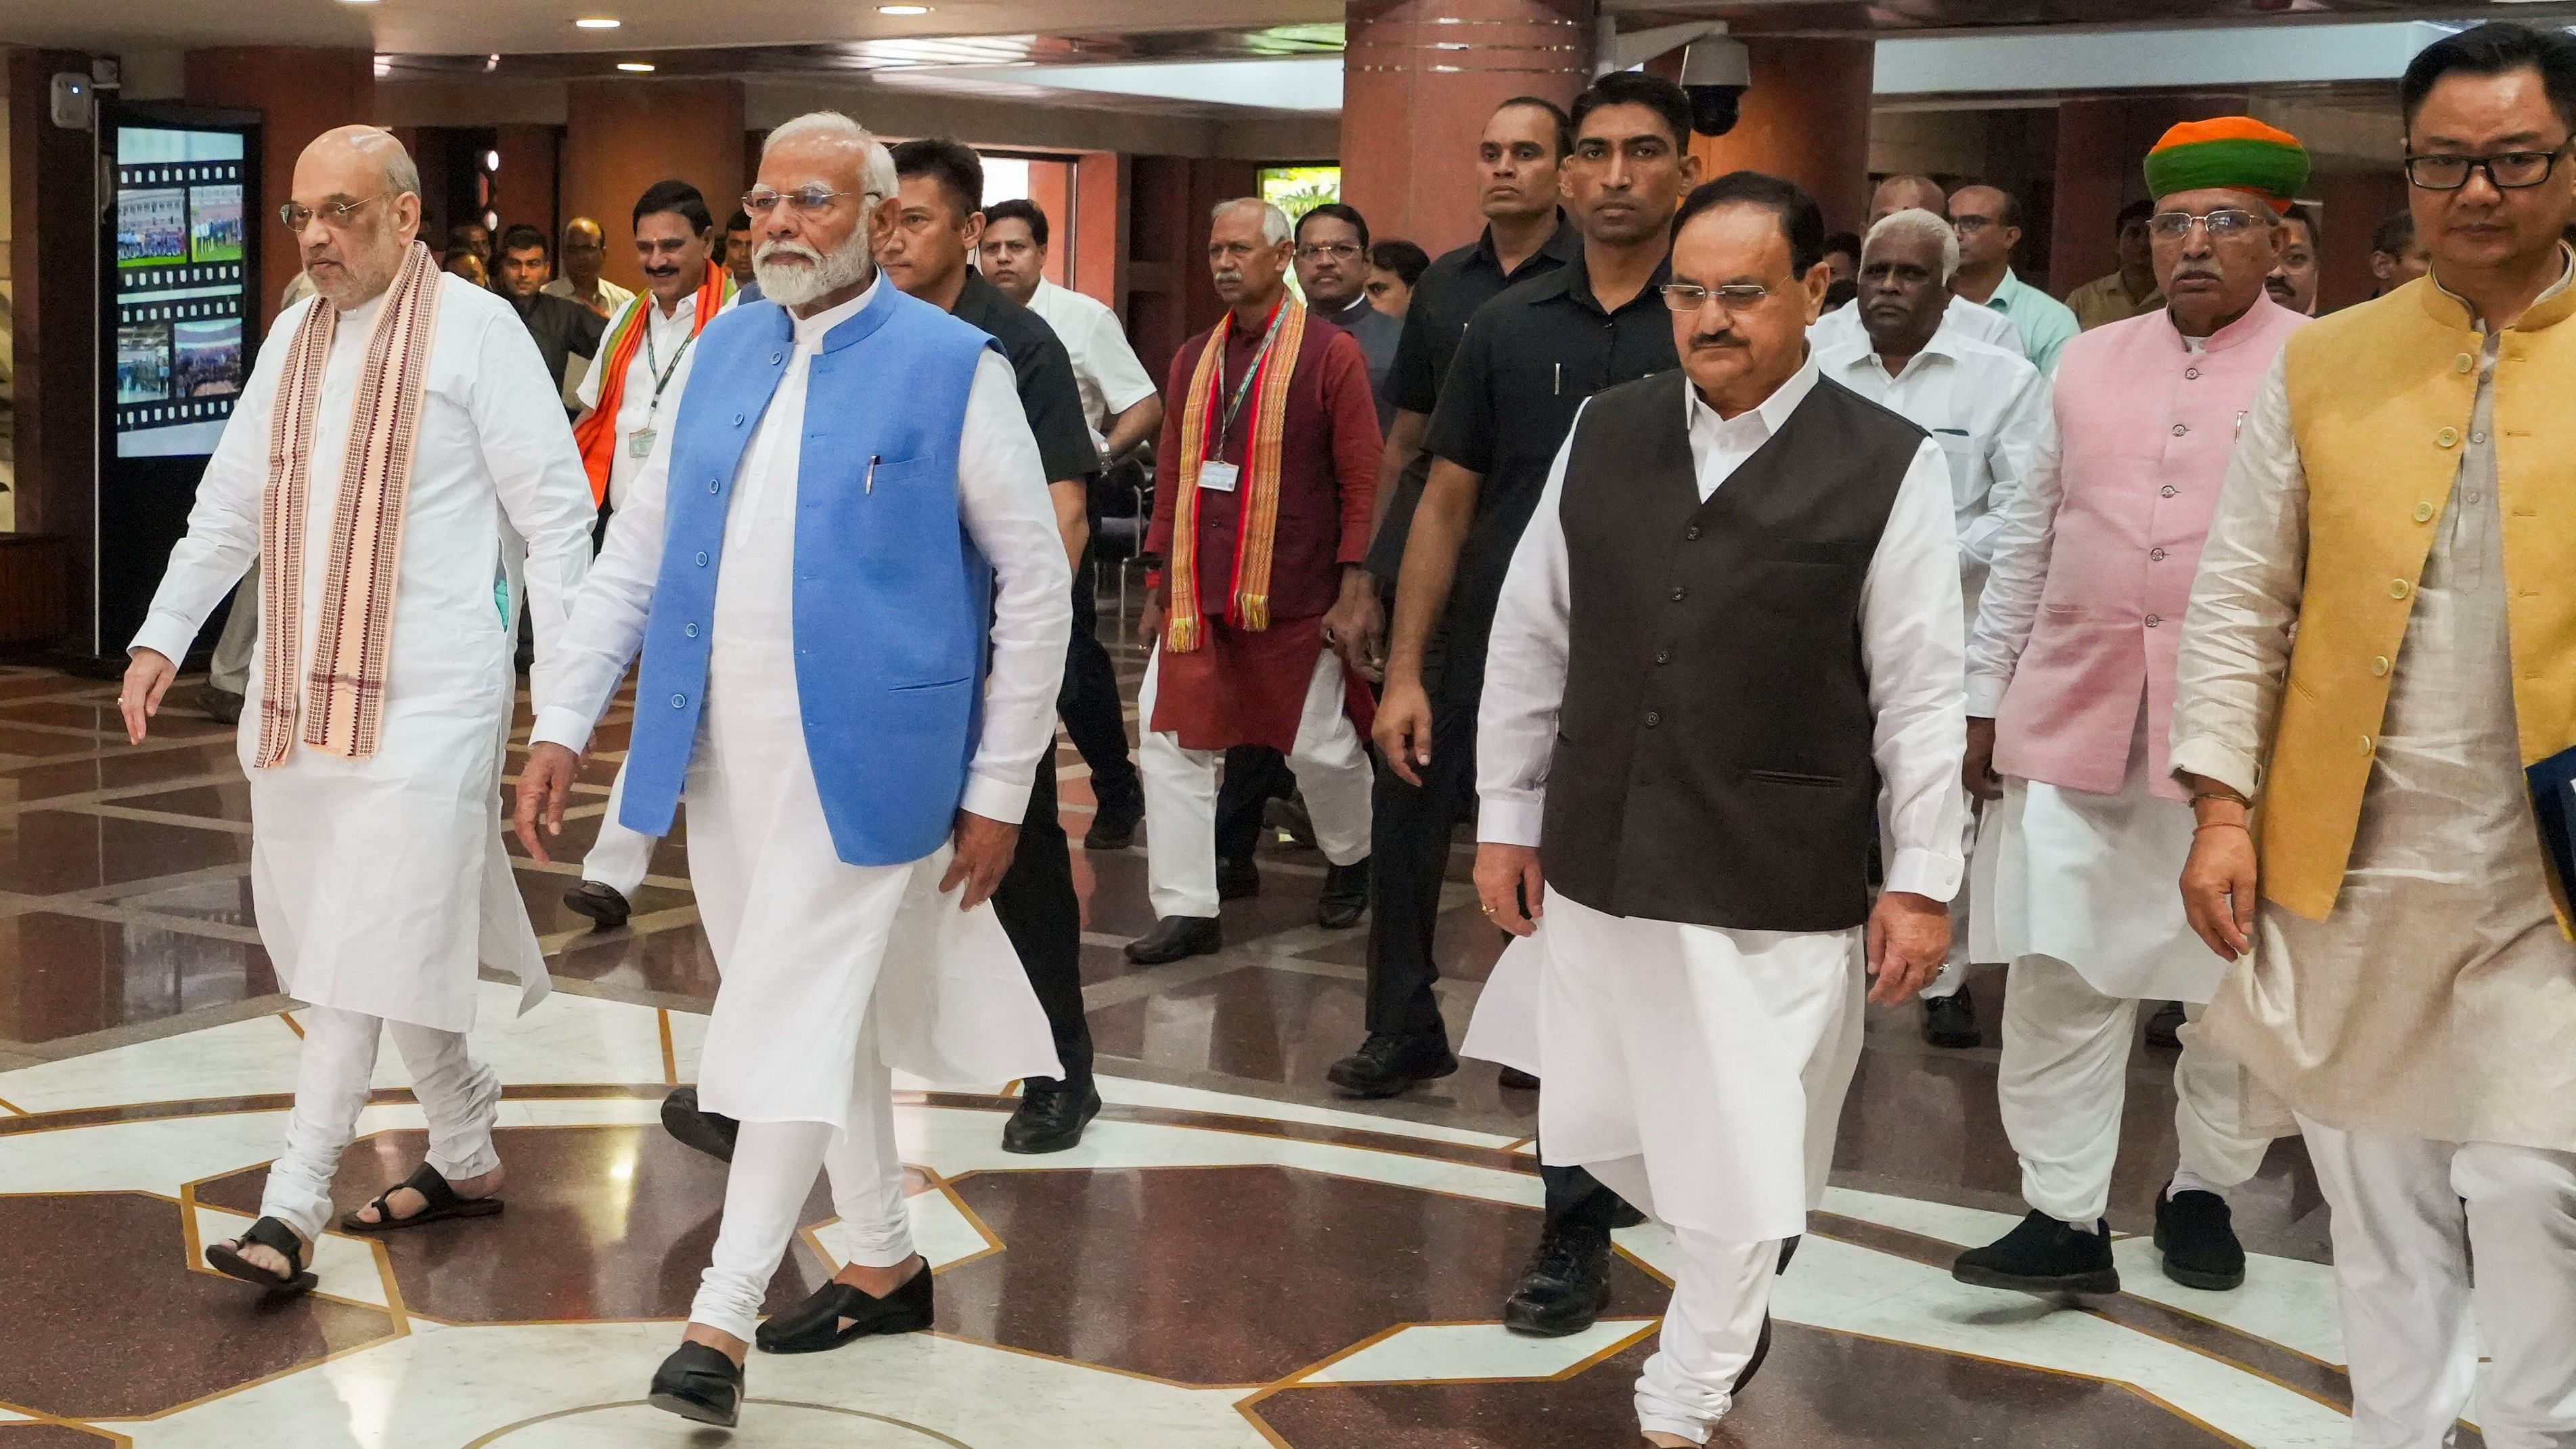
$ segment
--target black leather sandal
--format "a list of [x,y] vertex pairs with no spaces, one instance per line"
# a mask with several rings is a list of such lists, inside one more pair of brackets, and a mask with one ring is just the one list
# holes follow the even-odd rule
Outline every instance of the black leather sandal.
[[[276,1296],[298,1296],[310,1292],[318,1282],[318,1277],[306,1267],[303,1243],[289,1226],[271,1216],[257,1219],[236,1241],[211,1243],[203,1250],[206,1263],[218,1273],[257,1286]],[[255,1245],[267,1247],[281,1254],[293,1268],[285,1278],[244,1258],[235,1244],[243,1246]]]
[[647,1400],[652,1406],[696,1422],[727,1428],[736,1426],[745,1389],[745,1371],[721,1351],[697,1342],[685,1342],[656,1369]]
[[[376,1210],[379,1219],[369,1222],[353,1211],[340,1219],[341,1230],[364,1234],[373,1234],[418,1227],[448,1219],[485,1217],[499,1213],[505,1204],[497,1197],[461,1198],[441,1174],[424,1161],[401,1183],[385,1191],[367,1205]],[[421,1211],[407,1217],[395,1218],[389,1205],[390,1195],[406,1187],[421,1194],[426,1204]]]
[[756,1331],[755,1341],[760,1351],[777,1354],[821,1352],[835,1349],[863,1336],[917,1332],[931,1327],[934,1317],[934,1294],[931,1270],[925,1262],[912,1278],[879,1298],[847,1284],[829,1282],[795,1307],[765,1320]]

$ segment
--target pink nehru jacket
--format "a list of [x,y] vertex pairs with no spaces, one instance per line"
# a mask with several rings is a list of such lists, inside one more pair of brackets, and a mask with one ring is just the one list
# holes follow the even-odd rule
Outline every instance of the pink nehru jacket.
[[2194,577],[2240,425],[2290,332],[2307,320],[2265,297],[2193,353],[2163,308],[2086,332],[2066,344],[2053,382],[2053,407],[2061,439],[2063,491],[2038,615],[1997,712],[1997,772],[2090,793],[2115,794],[2121,789],[2143,688],[2151,783],[2155,793],[2179,801],[2185,794],[2170,778],[2167,753],[2179,642]]

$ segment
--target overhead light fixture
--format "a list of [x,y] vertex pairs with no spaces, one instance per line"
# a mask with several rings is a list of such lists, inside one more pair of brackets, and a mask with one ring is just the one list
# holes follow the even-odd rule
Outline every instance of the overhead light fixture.
[[605,17],[586,17],[577,19],[573,22],[577,28],[589,30],[611,30],[619,28],[623,22],[615,18]]
[[655,67],[652,63],[636,61],[619,62],[616,68],[621,71],[632,73],[649,73],[654,71]]
[[908,17],[924,15],[930,13],[931,6],[923,4],[882,4],[877,7],[879,13],[888,16]]

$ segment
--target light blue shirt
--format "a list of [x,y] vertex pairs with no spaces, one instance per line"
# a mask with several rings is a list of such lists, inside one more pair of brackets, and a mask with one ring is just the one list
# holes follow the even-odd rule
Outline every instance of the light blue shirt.
[[2082,330],[2072,309],[2036,287],[2023,283],[2009,267],[1985,306],[2006,316],[2021,336],[2025,356],[2044,376],[2053,378],[2056,361],[2064,344]]

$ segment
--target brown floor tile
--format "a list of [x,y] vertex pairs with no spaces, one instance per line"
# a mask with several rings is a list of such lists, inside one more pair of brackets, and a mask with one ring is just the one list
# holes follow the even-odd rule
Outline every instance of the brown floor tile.
[[[1281,1167],[977,1173],[956,1181],[956,1190],[1005,1244],[1005,1252],[949,1269],[939,1279],[939,1326],[949,1333],[1193,1384],[1252,1383],[1283,1376],[1400,1322],[1493,1319],[1538,1226],[1537,1211]],[[1613,1262],[1611,1314],[1659,1313],[1665,1290],[1623,1257]]]
[[641,934],[628,929],[578,938],[550,960],[550,970],[556,975],[600,985],[688,996],[712,1003],[719,977],[712,950],[700,925],[693,924]]
[[234,743],[230,739],[176,749],[144,752],[125,750],[84,758],[0,771],[0,804],[33,802],[87,792],[219,774],[240,778]]
[[[1126,938],[1142,935],[1153,927],[1154,918],[1147,892],[1147,860],[1141,848],[1122,852],[1073,852],[1076,887],[1084,902],[1085,929]],[[1261,895],[1220,904],[1220,916],[1228,941],[1238,945],[1285,930],[1311,925],[1323,877],[1319,874],[1266,870]],[[1322,856],[1306,851],[1282,852],[1277,859],[1300,859],[1322,868]],[[1265,854],[1261,862],[1267,864],[1274,857]]]
[[162,823],[109,818],[64,810],[37,810],[0,818],[0,889],[52,895],[249,861],[250,842],[245,834]]
[[243,822],[251,820],[250,787],[246,779],[214,785],[197,786],[151,794],[120,797],[111,803],[122,807]]
[[127,1444],[131,1441],[104,1430],[93,1430],[38,1421],[0,1422],[0,1449],[102,1449],[106,1445]]
[[[45,725],[86,730],[123,740],[125,731],[121,712],[112,697],[91,701],[48,700],[14,705],[0,705],[0,729],[13,724]],[[195,691],[184,686],[173,690],[161,712],[152,717],[151,730],[156,737],[221,736],[230,739],[236,728],[213,720],[197,711]]]
[[265,1300],[253,1287],[187,1266],[180,1205],[141,1194],[96,1194],[0,1197],[0,1239],[12,1246],[0,1266],[0,1399],[64,1418],[121,1418],[151,1414],[392,1335],[393,1319],[383,1310],[317,1299]]
[[[1444,980],[1482,982],[1489,977],[1509,938],[1474,905],[1459,905],[1441,913],[1435,924],[1433,958]],[[1364,968],[1368,955],[1368,933],[1365,926],[1330,943],[1298,954],[1314,959]]]
[[201,881],[185,885],[148,890],[140,894],[112,897],[116,905],[215,923],[256,927],[252,885],[247,872],[229,879]]
[[0,1039],[41,1042],[233,1003],[279,990],[271,964],[260,947],[138,924],[123,924],[38,911],[0,918]]

